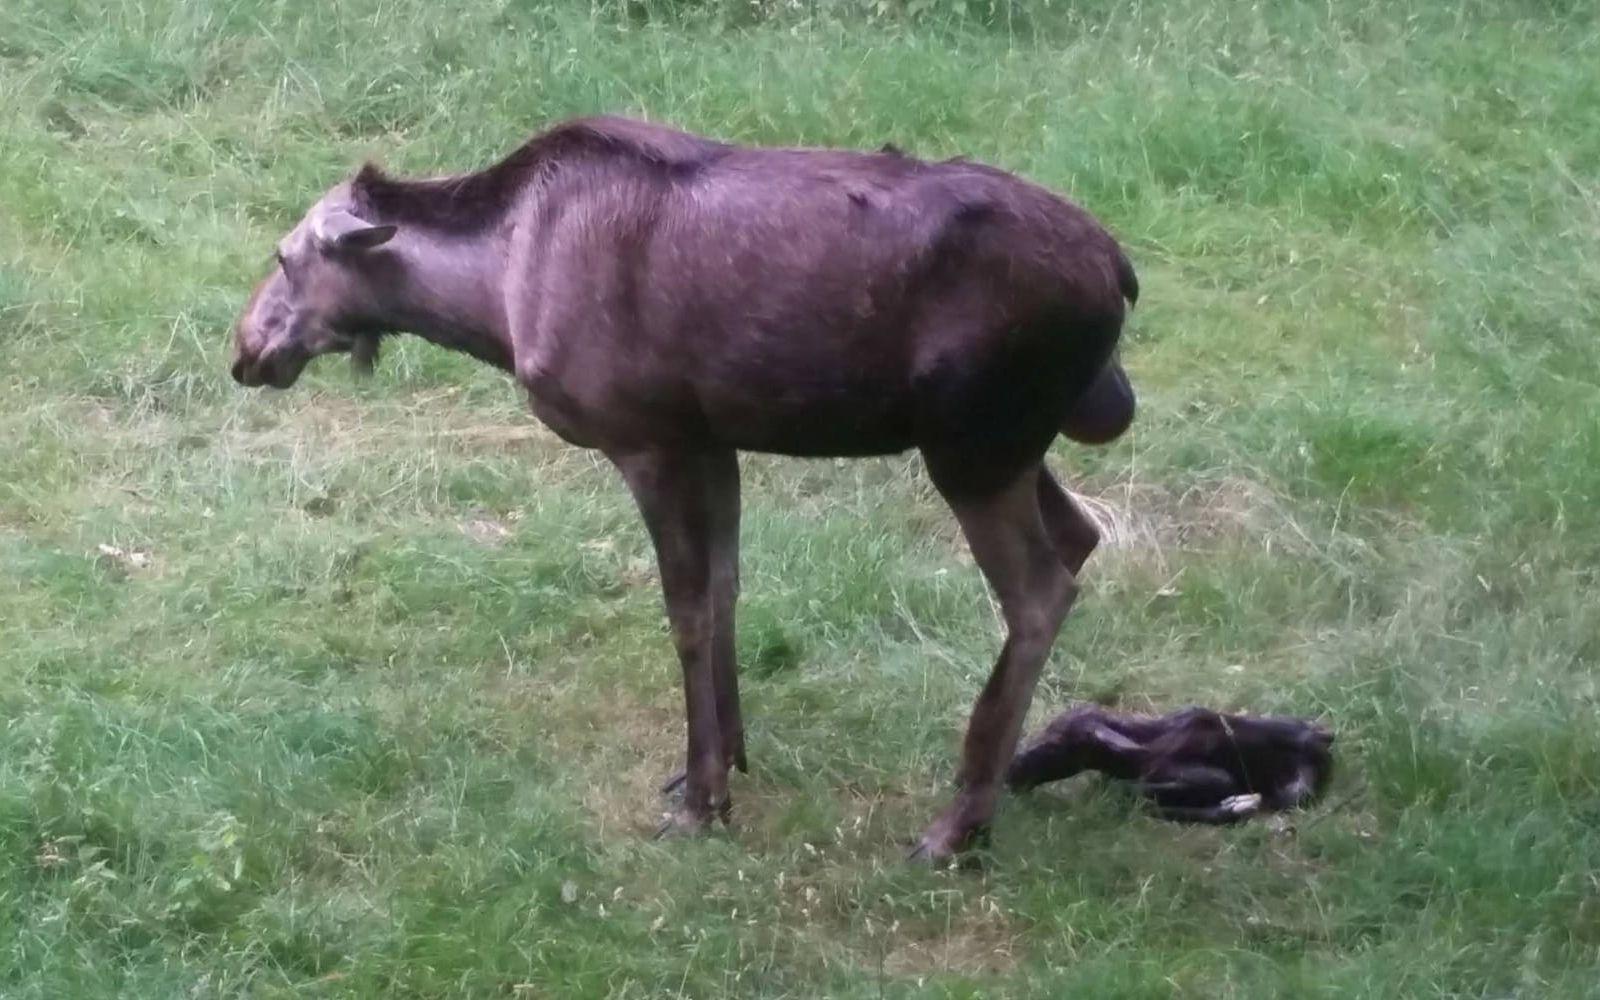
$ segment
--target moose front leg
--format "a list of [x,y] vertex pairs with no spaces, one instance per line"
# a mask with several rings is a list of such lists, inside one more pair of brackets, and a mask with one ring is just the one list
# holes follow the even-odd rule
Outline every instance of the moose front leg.
[[636,499],[655,547],[666,608],[683,674],[687,728],[687,749],[683,794],[659,833],[696,832],[709,825],[713,817],[726,819],[730,804],[726,782],[730,760],[719,715],[718,652],[732,650],[731,604],[718,584],[716,540],[727,533],[723,522],[730,509],[737,518],[738,465],[734,452],[668,452],[650,451],[611,456]]
[[708,500],[711,507],[712,542],[710,580],[713,622],[712,661],[721,746],[726,764],[745,774],[748,770],[737,673],[735,610],[739,592],[739,567],[740,491],[737,452],[730,452],[706,461]]
[[[730,452],[703,460],[711,529],[710,576],[710,595],[713,629],[711,652],[717,715],[725,763],[743,772],[748,771],[737,675],[735,612],[739,589],[740,484],[736,453]],[[672,794],[683,787],[688,771],[682,770],[669,777],[660,788],[664,794]]]

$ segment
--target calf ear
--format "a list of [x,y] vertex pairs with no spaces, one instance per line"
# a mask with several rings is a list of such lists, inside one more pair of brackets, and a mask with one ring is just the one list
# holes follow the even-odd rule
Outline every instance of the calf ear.
[[314,231],[317,241],[323,248],[335,250],[365,250],[374,248],[387,242],[398,232],[395,225],[373,225],[345,210],[337,210],[325,214],[316,221]]

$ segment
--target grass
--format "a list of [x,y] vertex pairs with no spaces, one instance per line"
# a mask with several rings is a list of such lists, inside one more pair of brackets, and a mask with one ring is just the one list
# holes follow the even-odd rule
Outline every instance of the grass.
[[[1581,3],[1176,3],[547,5],[530,2],[11,0],[0,16],[0,454],[0,996],[608,996],[1581,997],[1600,983],[1599,582],[1600,23]],[[699,843],[652,844],[654,783],[679,757],[679,698],[646,539],[614,474],[540,430],[501,377],[415,343],[392,353],[369,384],[328,362],[286,396],[241,392],[226,378],[226,329],[282,230],[363,155],[427,172],[486,162],[552,118],[603,110],[646,114],[739,140],[879,146],[986,158],[1071,193],[1124,238],[1146,288],[1126,348],[1143,407],[1134,432],[1104,451],[1060,447],[1052,461],[1115,525],[1041,687],[1033,722],[1077,698],[1161,708],[1190,703],[1321,716],[1338,730],[1341,771],[1329,800],[1283,827],[1193,831],[1152,822],[1115,791],[1087,781],[1006,803],[983,873],[932,873],[903,866],[900,851],[944,797],[962,721],[997,645],[995,615],[947,517],[914,461],[747,461],[742,653],[754,772],[736,781],[733,829]]]

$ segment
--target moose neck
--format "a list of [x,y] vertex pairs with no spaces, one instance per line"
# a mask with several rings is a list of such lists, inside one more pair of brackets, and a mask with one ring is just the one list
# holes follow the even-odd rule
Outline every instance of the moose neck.
[[513,369],[513,357],[504,300],[504,241],[498,230],[471,234],[442,232],[430,227],[402,224],[379,273],[381,304],[374,325],[414,333],[435,344],[470,355],[505,371]]

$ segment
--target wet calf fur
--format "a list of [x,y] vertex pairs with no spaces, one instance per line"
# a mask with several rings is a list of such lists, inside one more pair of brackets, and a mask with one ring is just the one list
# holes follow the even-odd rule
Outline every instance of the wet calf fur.
[[1116,714],[1092,705],[1061,713],[1011,764],[1006,781],[1015,790],[1025,790],[1090,770],[1133,783],[1163,817],[1183,821],[1220,824],[1236,822],[1261,811],[1280,811],[1301,806],[1322,793],[1331,775],[1333,733],[1314,723],[1303,719],[1233,715],[1192,707],[1159,717]]
[[1040,669],[1077,591],[1076,575],[1099,539],[1095,527],[1041,464],[1056,434],[1095,444],[1122,434],[1134,415],[1134,397],[1116,352],[1126,309],[1138,295],[1134,271],[1112,237],[1079,207],[1007,172],[969,161],[926,162],[901,153],[741,147],[634,120],[604,118],[567,122],[535,136],[497,164],[476,172],[408,181],[367,166],[326,193],[278,246],[279,265],[258,285],[237,325],[233,376],[244,385],[291,386],[312,357],[337,351],[371,359],[381,336],[404,330],[512,373],[528,392],[534,414],[570,443],[604,452],[632,491],[657,550],[665,602],[683,675],[688,736],[682,795],[667,826],[694,831],[728,810],[727,771],[745,760],[732,639],[738,582],[739,450],[807,456],[865,456],[919,449],[1002,606],[1008,634],[965,736],[957,798],[920,840],[918,857],[947,858],[988,822]]

